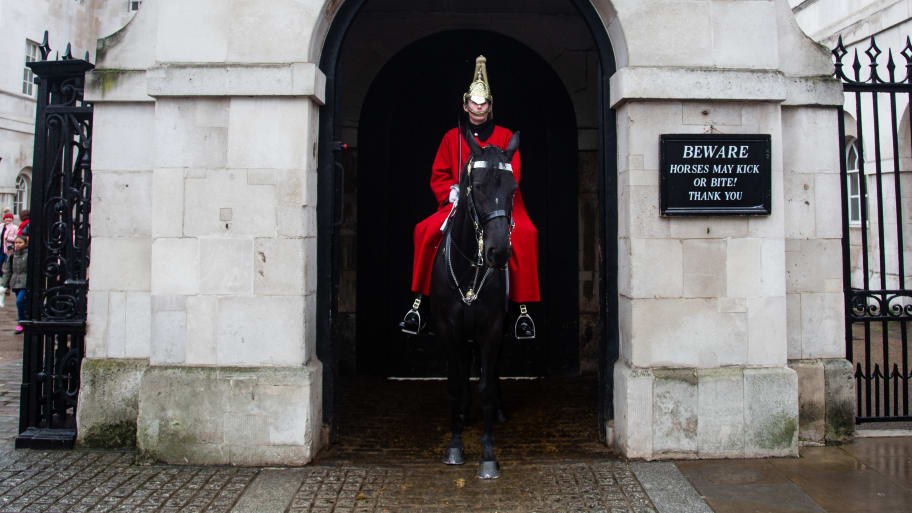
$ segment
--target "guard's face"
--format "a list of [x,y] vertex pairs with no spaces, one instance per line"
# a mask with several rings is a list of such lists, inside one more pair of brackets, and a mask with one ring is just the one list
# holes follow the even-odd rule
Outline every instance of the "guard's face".
[[470,122],[477,125],[485,122],[487,119],[490,112],[491,102],[486,102],[482,104],[479,104],[469,99],[464,105],[465,112],[467,112]]

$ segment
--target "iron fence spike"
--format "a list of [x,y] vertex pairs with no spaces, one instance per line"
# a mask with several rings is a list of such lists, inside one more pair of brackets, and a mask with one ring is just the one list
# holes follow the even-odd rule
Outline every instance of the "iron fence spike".
[[39,48],[42,57],[41,61],[46,61],[48,56],[50,53],[51,49],[49,45],[49,34],[47,30],[44,30],[43,41]]
[[865,52],[869,59],[870,74],[869,81],[872,83],[878,83],[882,82],[879,76],[877,68],[878,66],[878,60],[882,52],[876,44],[875,38],[872,36],[870,39],[870,44],[868,48]]
[[895,82],[895,69],[896,67],[892,55],[892,48],[888,52],[888,61],[886,66],[888,71],[889,79],[890,84]]
[[852,66],[854,72],[855,78],[855,82],[860,82],[860,71],[862,66],[859,57],[857,47],[854,51],[854,60]]
[[834,73],[836,77],[846,79],[843,68],[843,57],[848,53],[843,43],[841,35],[840,34],[838,42],[831,52],[835,56]]

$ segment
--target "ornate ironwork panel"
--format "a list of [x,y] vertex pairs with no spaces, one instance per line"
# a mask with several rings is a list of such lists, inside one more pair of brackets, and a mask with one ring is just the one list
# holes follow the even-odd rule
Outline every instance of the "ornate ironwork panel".
[[912,289],[905,289],[912,276],[906,274],[905,253],[906,226],[902,198],[912,190],[912,171],[909,157],[912,153],[912,129],[902,138],[903,122],[912,124],[912,116],[902,116],[912,102],[912,41],[907,38],[905,47],[897,53],[904,61],[904,70],[898,70],[892,49],[884,55],[872,36],[861,58],[856,48],[850,63],[843,61],[850,55],[841,38],[832,52],[835,58],[835,76],[842,81],[846,97],[846,111],[855,119],[847,128],[843,107],[838,112],[841,175],[843,276],[845,305],[845,337],[846,357],[855,364],[856,394],[856,422],[912,420],[909,411],[909,386],[910,376],[908,347],[909,323],[912,319]]
[[38,86],[30,220],[27,299],[29,319],[24,322],[24,357],[19,436],[16,442],[17,447],[71,447],[76,435],[75,418],[79,385],[79,375],[84,347],[90,240],[89,221],[92,177],[91,152],[93,107],[83,99],[85,73],[95,67],[86,59],[73,59],[68,45],[63,56],[56,60],[46,60],[50,51],[46,34],[41,48],[42,60],[27,64],[35,73]]

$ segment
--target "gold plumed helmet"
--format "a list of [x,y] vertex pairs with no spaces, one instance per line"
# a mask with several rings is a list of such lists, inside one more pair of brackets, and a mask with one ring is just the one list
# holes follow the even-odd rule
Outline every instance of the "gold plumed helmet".
[[493,98],[488,81],[486,70],[486,59],[482,54],[476,58],[475,70],[473,76],[473,80],[469,86],[468,91],[463,96],[463,102],[465,103],[470,99],[474,102],[481,105],[487,102],[493,102]]

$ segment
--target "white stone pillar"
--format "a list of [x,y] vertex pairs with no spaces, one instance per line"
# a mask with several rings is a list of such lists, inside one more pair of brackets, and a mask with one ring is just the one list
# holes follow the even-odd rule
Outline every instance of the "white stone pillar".
[[[325,77],[311,62],[274,62],[268,57],[287,56],[272,39],[254,38],[244,16],[224,17],[224,6],[149,1],[131,25],[101,43],[99,70],[93,73],[87,96],[95,103],[93,234],[89,328],[78,419],[80,444],[98,446],[135,443],[143,457],[180,464],[298,465],[310,462],[322,445],[322,366],[316,358],[316,159],[318,112],[324,97]],[[266,18],[297,18],[308,27],[316,14],[287,3]],[[171,30],[196,19],[192,40],[186,31]],[[254,45],[226,45],[247,38]],[[195,59],[187,59],[190,48],[198,52]],[[298,37],[298,32],[285,32],[284,38]]]
[[86,99],[94,103],[92,212],[90,220],[92,237],[87,316],[86,354],[82,363],[79,407],[77,411],[78,443],[95,447],[130,446],[135,444],[140,380],[149,360],[151,345],[151,236],[154,219],[152,193],[154,151],[155,105],[145,93],[142,71],[104,70],[87,75]]
[[[784,151],[792,153],[801,124],[786,105],[836,97],[838,85],[819,78],[819,92],[809,94],[806,80],[763,71],[626,69],[612,77],[612,99],[618,114],[618,186],[620,359],[615,366],[615,443],[621,453],[638,458],[751,457],[797,455],[799,412],[799,374],[789,367],[789,307],[786,275],[788,234],[796,229],[785,188],[795,178],[784,174]],[[659,205],[659,135],[708,132],[730,134],[770,134],[772,143],[772,213],[767,216],[720,216],[662,217]],[[818,174],[831,173],[832,156],[819,157],[832,143],[806,157]],[[839,322],[826,324],[812,334],[830,345],[840,342]],[[818,305],[813,316],[839,321],[842,303]],[[821,249],[827,258],[840,262],[838,239],[835,246]],[[823,127],[821,139],[835,130],[835,116]]]
[[783,106],[785,179],[787,304],[788,314],[788,365],[799,374],[800,438],[809,442],[844,441],[854,433],[854,384],[851,364],[846,360],[841,237],[842,203],[840,189],[840,151],[836,121],[843,111],[836,106]]
[[234,464],[305,463],[315,455],[321,441],[321,365],[315,358],[316,167],[315,156],[317,113],[322,97],[323,76],[312,63],[278,66],[161,66],[148,73],[149,93],[156,98],[156,164],[153,177],[153,208],[158,219],[152,226],[152,340],[149,366],[141,384],[137,447],[144,453],[160,460]]

